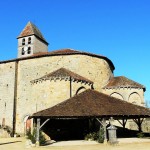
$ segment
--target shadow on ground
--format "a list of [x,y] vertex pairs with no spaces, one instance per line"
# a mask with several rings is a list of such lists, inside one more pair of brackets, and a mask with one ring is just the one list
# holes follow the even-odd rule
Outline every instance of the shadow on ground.
[[[127,129],[126,127],[124,130],[124,128],[116,126],[117,130],[117,137],[120,138],[127,138],[134,137],[138,137],[139,131]],[[143,133],[143,137],[148,137],[146,138],[150,137],[150,133],[146,133],[142,132]]]
[[0,145],[11,144],[19,142],[23,142],[21,141],[16,141],[12,142],[0,143]]

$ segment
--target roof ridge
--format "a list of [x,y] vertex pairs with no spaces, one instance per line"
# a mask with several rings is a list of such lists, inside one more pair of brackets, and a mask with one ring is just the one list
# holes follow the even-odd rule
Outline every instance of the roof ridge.
[[34,32],[33,26],[35,26],[35,25],[30,21],[27,23],[31,25],[31,29],[34,34]]
[[[93,84],[93,81],[90,80],[78,74],[73,72],[68,69],[62,67],[54,71],[52,71],[52,72],[41,77],[37,79],[31,81],[31,83],[37,83],[38,81],[49,80],[54,80],[59,78],[64,79],[65,76],[65,80],[69,80],[71,79],[67,78],[69,77],[73,78],[70,80],[79,81],[91,84]],[[64,71],[65,73],[65,74],[63,73]]]
[[[35,118],[39,117],[56,118],[68,118],[89,117],[87,118],[94,117],[106,117],[108,118],[113,117],[119,119],[117,118],[122,118],[126,116],[126,117],[131,119],[135,119],[138,117],[144,118],[146,117],[150,117],[150,110],[144,107],[140,106],[115,98],[103,93],[99,92],[95,90],[88,89],[81,93],[65,100],[64,101],[59,103],[44,110],[35,113],[29,118],[33,117]],[[114,105],[112,104],[117,103]]]

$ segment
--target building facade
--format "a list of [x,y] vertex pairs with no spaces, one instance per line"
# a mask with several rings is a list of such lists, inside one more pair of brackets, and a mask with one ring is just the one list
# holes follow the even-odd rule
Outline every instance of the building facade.
[[53,51],[48,52],[48,43],[45,39],[42,34],[36,26],[30,22],[29,22],[18,37],[18,58],[12,60],[8,60],[0,62],[0,89],[1,93],[0,98],[0,126],[8,126],[12,129],[14,133],[24,134],[27,128],[29,128],[32,123],[27,119],[30,115],[38,111],[48,108],[66,100],[82,92],[87,89],[92,89],[138,105],[144,105],[144,97],[145,87],[142,85],[134,81],[122,76],[120,77],[114,77],[113,72],[115,68],[111,60],[106,57],[99,55],[79,51],[70,49],[64,49]]

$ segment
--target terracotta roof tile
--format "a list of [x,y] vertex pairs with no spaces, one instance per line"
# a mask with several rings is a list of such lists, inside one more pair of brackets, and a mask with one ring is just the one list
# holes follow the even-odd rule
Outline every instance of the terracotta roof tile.
[[29,22],[28,23],[24,29],[23,30],[18,37],[19,38],[28,36],[33,35],[37,36],[39,38],[43,41],[48,44],[40,31],[33,23]]
[[33,55],[26,57],[19,58],[5,61],[1,61],[0,63],[3,63],[15,61],[17,60],[17,61],[21,60],[32,59],[42,57],[52,56],[67,55],[86,55],[88,56],[100,58],[106,60],[110,66],[110,67],[113,71],[115,69],[114,65],[111,60],[104,56],[90,53],[76,50],[70,49],[66,48],[68,49],[53,50],[55,51],[45,52],[43,52],[37,53]]
[[27,58],[25,59],[29,58],[40,57],[49,56],[64,55],[79,55],[77,54],[83,55],[87,55],[89,56],[101,58],[105,60],[109,63],[112,68],[113,71],[115,68],[111,60],[104,56],[100,55],[98,55],[82,51],[75,50],[67,48],[66,49],[54,50],[55,51],[45,52],[40,52],[30,56],[22,58],[22,59]]
[[37,83],[38,81],[45,80],[50,80],[55,78],[56,79],[61,78],[70,80],[69,76],[70,78],[71,76],[71,80],[75,80],[88,83],[93,84],[93,82],[88,79],[77,74],[69,70],[64,68],[61,68],[48,74],[38,79],[31,81],[31,83]]
[[141,88],[145,90],[145,87],[142,85],[138,83],[123,76],[119,76],[117,77],[113,77],[109,82],[104,88],[118,88],[122,87],[133,88]]
[[32,117],[38,117],[57,118],[55,117],[62,118],[68,117],[67,118],[77,117],[75,118],[82,117],[112,117],[116,118],[127,117],[127,118],[150,117],[150,110],[147,108],[129,103],[125,101],[115,98],[99,92],[92,90],[87,90],[65,101],[47,109],[43,110],[33,114]]
[[69,54],[82,53],[80,51],[69,49],[59,49],[61,50],[56,50],[48,52],[42,52],[36,53],[31,56],[28,57],[36,56],[49,55],[55,55],[59,54],[57,55],[64,54]]

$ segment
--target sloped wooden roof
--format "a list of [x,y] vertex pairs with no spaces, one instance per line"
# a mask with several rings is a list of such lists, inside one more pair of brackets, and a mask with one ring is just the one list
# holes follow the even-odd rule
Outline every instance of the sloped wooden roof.
[[145,86],[142,85],[138,83],[123,76],[119,76],[117,77],[113,77],[109,82],[104,88],[109,88],[107,89],[112,88],[120,88],[124,87],[125,89],[125,87],[130,88],[140,88],[144,89],[144,92],[146,90]]
[[23,30],[18,37],[19,38],[28,36],[33,35],[37,36],[39,38],[47,44],[48,44],[40,31],[33,23],[29,22],[28,23],[24,29]]
[[74,81],[78,81],[86,83],[92,84],[94,83],[90,80],[75,73],[69,70],[64,68],[61,68],[48,74],[38,79],[36,79],[32,81],[31,82],[31,83],[35,83],[39,82],[43,80],[54,80],[58,79],[62,80],[62,79],[66,80],[70,80],[70,76],[71,78],[71,80]]
[[34,113],[31,117],[35,118],[39,117],[48,118],[67,118],[94,117],[113,117],[120,118],[124,117],[131,118],[135,118],[142,117],[140,118],[150,117],[150,110],[144,107],[143,107],[129,103],[125,101],[112,97],[102,93],[98,92],[94,90],[87,90],[65,101],[47,109]]

